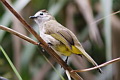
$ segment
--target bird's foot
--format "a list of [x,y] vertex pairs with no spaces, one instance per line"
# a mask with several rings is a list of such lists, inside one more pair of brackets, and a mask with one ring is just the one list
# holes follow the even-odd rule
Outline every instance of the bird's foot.
[[68,55],[65,60],[66,65],[68,61]]
[[40,42],[38,42],[38,46],[39,46],[43,43]]
[[53,46],[53,44],[49,42],[50,43],[47,43],[49,47]]

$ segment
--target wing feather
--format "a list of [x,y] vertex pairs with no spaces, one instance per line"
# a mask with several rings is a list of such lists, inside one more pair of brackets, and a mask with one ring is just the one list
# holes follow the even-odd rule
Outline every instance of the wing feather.
[[46,34],[49,34],[50,35],[62,43],[69,49],[73,48],[72,47],[70,43],[69,43],[65,37],[58,32],[52,29],[48,29],[46,32]]
[[[54,21],[54,26],[52,20],[51,22],[44,24],[48,27],[45,28],[47,28],[45,32],[45,34],[51,35],[53,37],[58,40],[62,43],[67,46],[68,49],[72,49],[72,45],[74,45],[74,41],[71,35],[70,34],[69,30],[61,25],[55,22]],[[59,26],[56,26],[57,25]]]

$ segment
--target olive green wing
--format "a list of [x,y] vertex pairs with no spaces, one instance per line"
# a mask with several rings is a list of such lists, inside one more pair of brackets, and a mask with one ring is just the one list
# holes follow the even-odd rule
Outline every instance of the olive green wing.
[[74,45],[74,41],[68,29],[61,29],[63,30],[59,30],[57,33],[63,37],[70,45]]
[[74,45],[74,42],[72,37],[67,30],[63,29],[58,29],[60,30],[54,29],[50,29],[52,28],[48,29],[47,28],[46,34],[48,34],[52,36],[53,37],[58,40],[65,45],[67,45],[65,46],[69,49],[72,49],[72,45]]

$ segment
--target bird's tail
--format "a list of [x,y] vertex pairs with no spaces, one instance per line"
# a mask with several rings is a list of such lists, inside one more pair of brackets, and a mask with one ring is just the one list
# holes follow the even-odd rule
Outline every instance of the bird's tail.
[[[82,53],[82,55],[84,55],[88,60],[90,62],[95,66],[98,66],[98,64],[89,56],[83,48],[79,48],[79,49]],[[102,72],[101,68],[98,68],[99,72],[102,73]]]

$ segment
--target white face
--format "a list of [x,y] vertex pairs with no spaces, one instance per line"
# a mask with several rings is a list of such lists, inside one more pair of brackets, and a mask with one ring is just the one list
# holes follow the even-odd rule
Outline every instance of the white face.
[[38,12],[33,16],[37,18],[34,18],[34,19],[37,24],[41,24],[39,23],[49,20],[51,17],[51,15],[46,12],[38,11],[40,12]]

